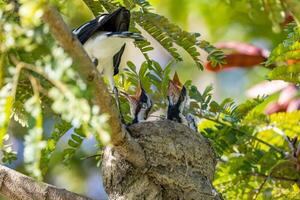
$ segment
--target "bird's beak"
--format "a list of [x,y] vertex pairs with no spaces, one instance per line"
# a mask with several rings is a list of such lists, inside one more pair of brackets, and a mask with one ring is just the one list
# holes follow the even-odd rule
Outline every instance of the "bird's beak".
[[180,101],[181,102],[183,101],[187,94],[187,92],[185,86],[183,86],[179,79],[177,72],[176,71],[173,77],[173,80],[170,80],[169,83],[168,89],[168,93],[169,99],[170,97],[172,101],[171,102],[175,103]]
[[130,95],[122,91],[121,90],[121,94],[132,104],[136,105],[138,101],[138,97],[137,99],[136,95]]
[[135,33],[127,31],[122,31],[124,32],[111,32],[107,33],[107,36],[110,37],[128,38],[132,39],[136,41],[142,41],[146,39],[139,33]]
[[173,95],[178,93],[178,90],[176,86],[172,80],[169,81],[168,92],[168,96],[175,96]]
[[141,83],[139,83],[136,89],[136,93],[135,96],[138,100],[140,98],[142,94],[142,90]]
[[131,38],[132,38],[136,41],[145,41],[146,40],[141,34],[137,33],[133,33]]
[[176,71],[173,77],[173,78],[174,79],[169,81],[168,91],[168,95],[171,96],[176,95],[174,96],[179,96],[180,93],[183,88],[182,84],[179,79],[179,77],[177,73]]
[[172,82],[179,88],[182,88],[182,83],[181,83],[178,75],[176,71],[175,70],[175,74],[174,74]]

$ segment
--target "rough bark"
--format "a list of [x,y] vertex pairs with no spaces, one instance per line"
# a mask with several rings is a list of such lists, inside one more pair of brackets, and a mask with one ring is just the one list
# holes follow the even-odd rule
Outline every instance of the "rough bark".
[[42,182],[38,182],[31,178],[13,170],[6,167],[0,165],[0,193],[4,196],[10,199],[17,200],[91,200],[90,198],[84,197],[79,195],[57,187]]
[[208,141],[198,133],[196,133],[184,125],[168,120],[162,121],[146,122],[133,125],[129,127],[132,137],[143,147],[147,163],[145,168],[137,168],[133,166],[122,157],[114,147],[107,147],[104,154],[102,168],[103,179],[106,190],[111,200],[122,200],[128,199],[132,200],[147,199],[186,200],[197,199],[201,200],[216,199],[222,198],[215,192],[211,183],[213,179],[216,165],[216,159],[213,150]]

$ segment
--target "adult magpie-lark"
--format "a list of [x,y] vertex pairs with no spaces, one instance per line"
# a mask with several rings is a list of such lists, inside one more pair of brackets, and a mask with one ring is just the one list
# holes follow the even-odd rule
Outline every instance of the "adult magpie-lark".
[[[122,56],[125,50],[126,42],[131,42],[135,40],[143,40],[143,38],[140,34],[136,33],[128,32],[130,21],[130,12],[126,8],[122,7],[109,14],[103,14],[73,30],[73,35],[74,33],[82,44],[89,57],[90,57],[100,73],[108,79],[111,89],[115,95],[116,102],[120,111],[120,105],[118,97],[118,91],[116,87],[115,88],[114,75],[119,74],[119,69]],[[121,114],[121,120],[123,120],[122,113]]]
[[100,73],[104,75],[108,80],[110,84],[112,91],[115,87],[113,76],[118,74],[121,60],[123,53],[125,49],[126,42],[137,40],[142,40],[143,38],[140,34],[136,33],[128,32],[130,21],[130,12],[126,8],[122,7],[110,14],[103,14],[73,30],[73,34],[75,34],[83,46],[89,56],[97,67]]

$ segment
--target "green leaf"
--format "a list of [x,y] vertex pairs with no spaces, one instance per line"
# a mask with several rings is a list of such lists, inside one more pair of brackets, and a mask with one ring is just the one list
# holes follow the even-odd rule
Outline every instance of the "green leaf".
[[75,142],[80,143],[83,141],[83,138],[75,134],[72,134],[71,137]]
[[128,67],[131,71],[132,72],[136,74],[136,66],[134,65],[135,64],[130,61],[128,61],[127,64]]
[[77,141],[69,140],[68,143],[68,145],[74,148],[78,148],[80,145],[80,143],[75,142]]
[[144,62],[141,66],[141,67],[139,71],[139,77],[143,78],[145,75],[147,71],[148,67],[148,63],[146,62]]
[[[300,83],[300,65],[299,63],[297,64],[286,66],[279,66],[274,69],[268,73],[267,77],[271,80],[283,80],[288,82],[297,83],[295,84]],[[299,57],[300,59],[300,55],[299,53]]]

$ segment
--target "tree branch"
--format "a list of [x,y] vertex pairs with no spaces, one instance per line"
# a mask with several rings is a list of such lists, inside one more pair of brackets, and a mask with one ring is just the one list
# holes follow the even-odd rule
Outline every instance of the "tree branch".
[[120,121],[119,114],[114,101],[110,95],[104,82],[102,78],[98,72],[96,68],[83,49],[81,43],[77,39],[71,32],[68,27],[65,23],[57,10],[51,6],[46,6],[44,10],[43,21],[49,25],[52,35],[77,63],[77,70],[87,85],[88,85],[89,89],[93,91],[95,104],[98,105],[103,113],[108,113],[110,116],[109,123],[111,130],[111,143],[119,150],[121,155],[125,157],[125,159],[132,163],[133,165],[141,167],[145,165],[145,159],[144,154],[141,148],[138,143],[133,140],[130,135],[122,125]]
[[77,194],[58,187],[41,182],[39,182],[14,170],[8,168],[4,166],[0,165],[0,193],[6,197],[10,199],[19,200],[33,200],[31,199],[38,200],[91,200],[90,198],[82,196]]
[[249,175],[260,177],[264,178],[268,178],[268,177],[272,179],[274,179],[280,181],[286,181],[294,183],[298,183],[300,180],[298,179],[294,179],[283,177],[273,176],[269,176],[264,174],[256,173],[250,173]]

